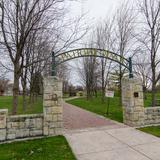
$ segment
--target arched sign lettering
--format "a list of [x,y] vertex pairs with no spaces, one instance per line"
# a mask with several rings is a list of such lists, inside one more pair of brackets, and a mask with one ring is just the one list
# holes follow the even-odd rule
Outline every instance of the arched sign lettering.
[[127,59],[113,52],[106,50],[102,49],[90,48],[79,48],[81,49],[76,49],[65,52],[56,55],[55,56],[53,51],[52,56],[52,76],[56,75],[55,74],[55,68],[56,66],[61,64],[65,62],[76,58],[85,57],[100,57],[108,59],[116,62],[122,65],[129,70],[129,77],[132,78],[133,78],[132,69],[132,63],[131,58]]

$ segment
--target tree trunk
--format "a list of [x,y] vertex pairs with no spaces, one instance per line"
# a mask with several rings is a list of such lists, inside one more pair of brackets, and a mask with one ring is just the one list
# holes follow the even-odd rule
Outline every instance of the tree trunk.
[[95,96],[97,99],[97,89],[95,89]]
[[[33,81],[31,80],[31,82],[30,82],[30,96],[29,96],[29,103],[32,104],[32,98],[33,98]],[[31,78],[32,79],[32,78]]]
[[13,93],[12,108],[12,113],[14,116],[17,112],[18,99],[19,85],[19,80],[20,76],[16,73],[16,71],[15,69],[14,76],[14,80],[13,89]]
[[104,67],[104,60],[103,58],[101,64],[102,62],[102,69],[101,73],[102,79],[102,87],[101,85],[102,89],[102,93],[101,102],[104,103],[105,93],[105,85],[104,72],[105,72]]
[[87,88],[87,100],[90,100],[92,98],[90,85],[87,85],[86,90]]
[[120,67],[119,70],[120,68],[119,72],[120,70],[119,81],[119,95],[120,93],[119,105],[122,106],[122,67],[120,63]]
[[152,107],[155,107],[156,105],[156,87],[155,82],[152,82]]
[[105,87],[103,87],[102,90],[102,98],[101,99],[102,103],[104,103],[105,95]]
[[154,38],[152,41],[152,55],[151,59],[152,59],[151,65],[152,71],[152,107],[155,107],[156,105],[156,71],[155,60],[155,56],[154,52],[155,54],[154,47]]
[[[22,108],[24,113],[26,110],[26,106],[27,108],[26,103],[26,95],[27,81],[27,69],[26,67],[23,71],[22,69],[23,74],[22,72],[21,78],[21,82],[23,90],[22,98],[23,100],[22,106],[23,104]],[[27,62],[26,61],[26,63],[27,63]]]
[[143,87],[144,99],[145,101],[147,98],[147,94],[146,96],[147,90],[147,86],[146,88],[145,83],[142,84],[144,84]]
[[24,87],[23,90],[23,112],[27,111],[26,110],[26,87]]

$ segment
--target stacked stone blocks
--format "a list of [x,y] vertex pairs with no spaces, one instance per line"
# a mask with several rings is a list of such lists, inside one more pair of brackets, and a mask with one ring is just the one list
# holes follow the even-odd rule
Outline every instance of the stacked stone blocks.
[[149,107],[145,108],[145,125],[150,125],[152,124],[156,125],[160,125],[160,107]]
[[57,135],[62,134],[63,121],[62,112],[62,81],[55,77],[49,77],[45,79],[44,80],[44,98],[43,103],[44,109],[43,113],[44,111],[44,135],[50,136],[51,135]]
[[8,110],[6,109],[1,109],[0,112],[0,141],[4,141],[6,138],[6,128],[7,120]]
[[144,119],[145,117],[144,112],[143,95],[143,89],[141,83],[136,79],[124,79],[122,83],[122,95],[123,113],[124,123],[130,126],[140,126],[144,125]]
[[9,116],[7,119],[7,135],[6,139],[9,140],[20,138],[31,137],[38,136],[42,136],[43,134],[43,114],[38,114],[34,115],[25,115],[13,116]]
[[122,86],[122,97],[123,111],[123,115],[124,123],[130,126],[137,127],[139,127],[151,125],[160,125],[160,107],[150,107],[144,108],[143,89],[142,84],[139,80],[135,79],[123,79]]
[[63,122],[62,111],[62,81],[55,77],[46,77],[48,78],[44,78],[44,85],[43,106],[43,114],[39,114],[21,115],[8,115],[8,109],[1,109],[0,112],[0,143],[1,141],[12,140],[22,138],[40,136],[46,136],[61,135],[62,133],[62,129],[63,125],[62,120]]

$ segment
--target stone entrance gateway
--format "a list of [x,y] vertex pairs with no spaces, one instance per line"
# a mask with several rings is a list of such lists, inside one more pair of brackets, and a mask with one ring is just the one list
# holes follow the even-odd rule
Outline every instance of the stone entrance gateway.
[[[139,80],[132,78],[124,78],[122,82],[122,96],[123,110],[123,114],[124,124],[127,124],[128,126],[137,127],[160,124],[160,107],[150,107],[144,108],[143,89],[142,84]],[[44,134],[46,135],[50,135],[54,134],[61,133],[63,126],[62,111],[63,113],[62,106],[62,81],[59,81],[57,78],[51,77],[45,79],[44,84],[44,128]]]
[[[153,115],[149,113],[153,111],[153,109],[144,109],[143,92],[142,88],[142,84],[137,80],[133,78],[132,67],[132,60],[130,56],[127,60],[126,58],[121,56],[116,53],[102,49],[92,48],[79,48],[81,49],[77,49],[69,51],[59,54],[55,55],[54,51],[52,54],[52,76],[55,76],[56,74],[55,68],[60,64],[69,60],[81,57],[100,57],[104,58],[109,59],[120,64],[124,67],[128,69],[129,73],[129,77],[128,79],[124,79],[122,83],[122,97],[123,111],[124,123],[130,126],[140,126],[147,125],[151,123],[156,123],[160,121],[156,119],[153,119]],[[157,111],[157,116],[159,116],[158,112]]]
[[123,113],[124,123],[130,126],[137,127],[151,125],[155,125],[160,124],[160,107],[152,107],[144,108],[143,91],[141,82],[138,80],[133,78],[132,67],[132,62],[131,58],[127,59],[115,53],[106,50],[93,48],[83,48],[79,49],[73,50],[56,55],[55,56],[53,52],[52,61],[52,76],[44,78],[44,84],[43,107],[43,114],[23,115],[10,116],[7,109],[0,110],[0,141],[13,140],[19,138],[31,137],[40,136],[44,136],[61,135],[63,130],[63,119],[62,112],[63,114],[62,99],[62,81],[55,76],[55,67],[60,64],[67,61],[75,58],[92,56],[93,57],[101,57],[106,58],[121,64],[123,66],[128,69],[129,73],[129,78],[123,79],[122,86],[122,95]]

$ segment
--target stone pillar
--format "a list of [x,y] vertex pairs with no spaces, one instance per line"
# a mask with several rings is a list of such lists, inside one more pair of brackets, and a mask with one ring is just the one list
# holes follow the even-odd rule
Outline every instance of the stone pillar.
[[143,126],[144,124],[145,115],[144,114],[144,106],[143,93],[143,89],[142,84],[139,80],[135,79],[131,78],[133,79],[123,79],[122,84],[122,97],[123,113],[123,117],[124,123],[130,126],[134,127]]
[[62,115],[62,81],[60,80],[56,77],[46,77],[48,78],[44,78],[44,88],[43,105],[44,120],[43,129],[43,134],[47,136],[56,135],[61,135],[62,133],[63,124],[62,121],[63,120]]
[[0,141],[5,141],[6,139],[6,132],[7,124],[6,121],[7,123],[8,109],[0,109]]

